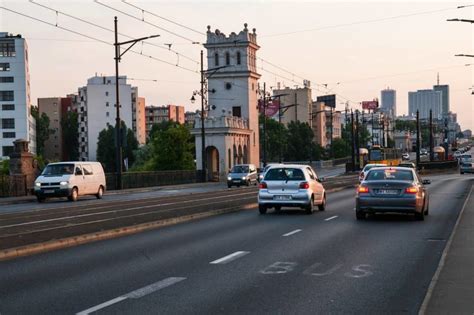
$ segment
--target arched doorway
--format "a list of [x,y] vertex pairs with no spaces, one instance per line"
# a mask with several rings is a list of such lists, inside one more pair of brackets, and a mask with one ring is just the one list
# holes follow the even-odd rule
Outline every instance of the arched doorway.
[[208,181],[219,181],[219,153],[216,147],[212,146],[210,146],[206,148],[206,158],[207,172],[206,176]]
[[237,149],[235,143],[233,146],[233,165],[235,165],[239,163],[238,160],[238,154]]
[[243,158],[242,146],[240,144],[238,147],[238,163],[241,164],[242,164]]

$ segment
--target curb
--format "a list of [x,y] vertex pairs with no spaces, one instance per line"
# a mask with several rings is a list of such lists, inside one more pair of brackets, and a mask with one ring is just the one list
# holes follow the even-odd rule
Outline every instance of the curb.
[[105,240],[138,233],[158,228],[177,224],[213,216],[226,213],[236,212],[241,210],[245,210],[257,207],[257,203],[253,203],[242,206],[237,206],[195,214],[160,220],[132,226],[118,228],[76,236],[40,243],[7,249],[0,251],[0,261],[3,261],[32,255],[76,246],[98,241]]
[[458,226],[463,214],[467,204],[471,196],[473,189],[472,184],[465,201],[459,214],[452,232],[444,249],[438,266],[431,280],[424,299],[418,313],[420,315],[425,315],[433,292],[439,278],[439,276],[444,266],[447,254],[451,246],[452,241],[457,230]]

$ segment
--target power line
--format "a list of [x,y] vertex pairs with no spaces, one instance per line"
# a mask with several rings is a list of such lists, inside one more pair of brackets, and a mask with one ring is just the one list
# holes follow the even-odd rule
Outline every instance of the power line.
[[122,0],[122,2],[143,12],[141,13],[144,13],[145,12],[151,15],[159,18],[176,25],[182,27],[186,29],[205,36],[206,34],[189,27],[177,22],[171,20],[162,16],[160,16],[150,11],[148,11],[142,8],[137,6],[130,3],[125,0]]
[[281,33],[266,35],[260,37],[274,37],[290,35],[300,33],[317,31],[335,28],[357,25],[373,23],[384,21],[397,19],[410,17],[414,16],[430,14],[442,12],[451,10],[455,10],[464,7],[451,7],[442,9],[426,11],[405,14],[388,17],[382,18],[372,19],[368,20],[356,21],[350,23],[346,23],[334,25],[324,26],[322,27],[296,31]]
[[184,36],[178,34],[174,32],[164,28],[152,23],[139,18],[133,15],[110,6],[103,3],[98,0],[94,0],[94,2],[105,7],[137,20],[152,26],[163,31],[191,42],[197,42],[193,40]]
[[[1,6],[0,5],[0,9],[2,9],[16,14],[33,20],[47,25],[52,26],[71,33],[102,43],[107,45],[114,46],[114,44],[108,42],[103,40],[80,32],[51,23],[43,20],[11,9]],[[129,51],[147,58],[180,68],[197,74],[197,71],[189,68],[178,65],[179,64],[174,64],[168,61],[155,57],[151,55],[147,55],[137,51],[129,49]]]
[[[34,1],[35,0],[29,0],[30,2],[31,3],[44,8],[51,11],[55,12],[57,14],[61,14],[68,17],[79,21],[88,24],[106,31],[114,33],[114,30],[95,23],[86,20],[72,15],[58,10]],[[184,58],[194,62],[199,65],[199,62],[170,48],[166,48],[153,43],[147,41],[143,41],[144,44],[150,45],[168,51],[170,51]],[[133,37],[119,32],[118,34],[127,38],[132,39],[133,39]]]

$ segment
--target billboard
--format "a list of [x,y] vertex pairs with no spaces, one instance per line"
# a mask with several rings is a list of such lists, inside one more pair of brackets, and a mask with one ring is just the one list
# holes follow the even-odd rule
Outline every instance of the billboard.
[[[267,100],[266,105],[265,111],[265,115],[268,117],[272,117],[277,114],[280,107],[280,104],[278,100],[276,99],[274,100]],[[262,114],[263,114],[264,111],[263,100],[259,99],[258,102],[259,113]]]
[[378,100],[375,100],[371,101],[363,101],[362,104],[362,109],[374,110],[378,108],[379,107]]
[[328,95],[320,96],[317,97],[317,102],[324,102],[326,106],[333,107],[331,108],[336,108],[336,97],[333,93],[332,95]]

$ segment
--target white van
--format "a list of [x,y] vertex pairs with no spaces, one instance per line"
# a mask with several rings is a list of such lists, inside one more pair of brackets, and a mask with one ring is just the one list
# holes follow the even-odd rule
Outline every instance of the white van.
[[105,175],[102,166],[99,162],[60,162],[58,163],[52,163],[48,164],[39,177],[35,181],[34,192],[37,197],[38,202],[43,202],[46,198],[55,197],[67,197],[71,201],[76,201],[79,196],[86,195],[94,195],[99,199],[101,199],[106,189]]

